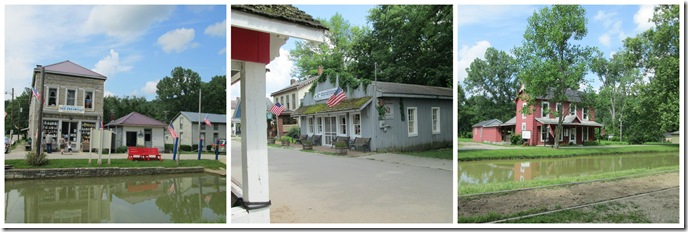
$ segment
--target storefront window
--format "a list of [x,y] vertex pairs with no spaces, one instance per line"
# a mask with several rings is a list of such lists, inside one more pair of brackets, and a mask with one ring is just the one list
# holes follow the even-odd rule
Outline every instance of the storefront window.
[[317,129],[316,133],[318,134],[322,134],[322,118],[316,118]]
[[313,123],[314,118],[308,118],[308,122],[307,126],[308,124],[307,132],[308,134],[312,134],[313,133],[314,121]]
[[347,134],[347,129],[346,131],[347,126],[346,121],[346,117],[344,116],[340,116],[340,134]]
[[360,136],[361,134],[361,121],[360,114],[353,114],[353,122],[352,122],[354,130],[354,135]]

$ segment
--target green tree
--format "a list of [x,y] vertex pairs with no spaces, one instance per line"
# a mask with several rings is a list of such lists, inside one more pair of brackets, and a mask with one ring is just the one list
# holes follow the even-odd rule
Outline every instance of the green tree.
[[640,126],[634,125],[627,131],[633,143],[640,143],[660,137],[663,133],[678,130],[680,122],[680,105],[679,95],[680,61],[679,57],[680,51],[680,10],[679,5],[660,5],[655,8],[654,16],[651,20],[656,26],[634,37],[624,40],[624,47],[628,52],[630,63],[641,69],[648,82],[637,86],[638,95],[634,97],[633,114],[629,116],[629,120],[635,123],[645,123]]
[[373,27],[370,33],[361,41],[356,44],[356,76],[364,78],[372,78],[377,62],[378,80],[383,81],[438,86],[446,87],[451,85],[453,74],[453,52],[451,48],[453,44],[453,11],[451,5],[380,5],[370,10],[367,18]]
[[466,70],[468,75],[465,81],[468,91],[474,95],[481,95],[490,100],[493,104],[487,107],[495,108],[499,111],[504,113],[495,116],[499,120],[506,121],[514,117],[515,102],[514,101],[520,84],[517,78],[517,64],[515,59],[505,52],[491,47],[485,51],[485,60],[476,58]]
[[26,89],[22,92],[15,92],[15,96],[14,100],[10,99],[5,100],[5,111],[7,115],[5,117],[5,133],[9,135],[9,130],[14,130],[14,134],[18,134],[21,129],[28,127],[29,102],[32,92],[28,89]]
[[[592,48],[576,44],[571,40],[581,40],[587,35],[585,9],[577,5],[555,5],[550,8],[545,7],[536,12],[529,18],[522,45],[514,50],[520,64],[520,69],[518,77],[526,85],[524,90],[528,97],[525,99],[529,105],[534,105],[536,97],[551,96],[550,102],[559,103],[569,101],[564,91],[568,89],[577,90],[580,84],[585,82],[584,78],[589,64],[588,60],[591,54]],[[563,122],[563,106],[557,112],[553,112],[558,118],[554,141],[558,141]],[[555,142],[555,148],[559,148],[559,144]]]
[[171,112],[188,111],[198,111],[199,92],[201,89],[201,78],[199,74],[190,69],[185,69],[182,67],[176,67],[171,72],[171,76],[166,76],[159,81],[157,85],[157,98],[164,107]]
[[222,114],[226,114],[226,98],[227,94],[226,89],[227,87],[225,74],[220,76],[215,76],[207,83],[202,84],[203,88],[202,97],[202,111],[208,113]]

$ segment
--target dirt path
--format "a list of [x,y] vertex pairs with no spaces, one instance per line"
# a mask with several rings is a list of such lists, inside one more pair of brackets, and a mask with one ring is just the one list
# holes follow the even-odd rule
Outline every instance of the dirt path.
[[[458,201],[459,211],[459,217],[484,215],[491,212],[503,215],[508,215],[532,209],[546,208],[550,210],[558,208],[563,208],[643,193],[679,186],[679,172],[627,179],[617,181],[588,183],[569,186],[537,189],[518,191],[502,194],[496,194],[468,197],[459,197]],[[647,211],[653,214],[678,216],[678,193],[669,193],[656,198],[648,197],[639,197],[632,200],[642,207],[648,207]],[[656,222],[661,222],[658,217]]]

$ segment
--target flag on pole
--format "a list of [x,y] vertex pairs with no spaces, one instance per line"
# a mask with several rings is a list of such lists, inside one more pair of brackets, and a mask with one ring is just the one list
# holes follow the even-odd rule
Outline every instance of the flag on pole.
[[270,112],[271,112],[276,115],[279,116],[285,109],[278,101],[276,104],[271,107]]
[[347,97],[343,90],[342,90],[339,86],[332,96],[328,99],[327,104],[329,108],[333,107],[338,104],[342,101]]
[[167,128],[168,131],[171,135],[173,139],[176,139],[178,137],[172,124],[173,123],[170,123]]
[[211,121],[210,123],[208,116],[210,115],[206,114],[204,121],[207,126],[212,126]]
[[34,96],[38,99],[40,100],[40,94],[36,88],[34,87],[32,87],[33,96]]

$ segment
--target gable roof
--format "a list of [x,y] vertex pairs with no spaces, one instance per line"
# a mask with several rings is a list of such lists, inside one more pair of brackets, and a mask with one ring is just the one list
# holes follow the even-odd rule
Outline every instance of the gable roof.
[[376,82],[372,82],[377,84],[377,91],[381,93],[383,97],[384,96],[397,97],[403,96],[414,95],[417,97],[424,97],[448,99],[453,99],[453,92],[451,88],[447,88],[434,86],[430,86],[410,84],[400,83],[384,82],[378,81]]
[[[219,123],[226,124],[227,120],[226,115],[224,114],[219,114],[205,113],[201,112],[200,117],[201,115],[201,120],[202,122],[205,118],[206,114],[208,115],[208,118],[211,123]],[[192,123],[199,122],[199,113],[197,112],[190,112],[182,111],[175,117],[176,119],[179,115],[183,115],[191,121]]]
[[[46,73],[60,74],[73,76],[84,77],[106,80],[108,78],[103,75],[90,70],[68,60],[65,61],[45,66],[44,65]],[[33,70],[36,72],[40,72],[40,67],[37,67]]]
[[516,117],[514,117],[509,120],[499,125],[502,126],[512,126],[516,124]]
[[136,112],[133,112],[129,114],[108,123],[104,126],[140,126],[161,127],[166,127],[166,124],[157,120]]
[[499,126],[503,123],[500,120],[496,119],[491,119],[489,120],[483,121],[475,124],[471,127],[492,127]]
[[309,27],[328,30],[328,28],[323,25],[318,21],[312,18],[312,16],[307,14],[303,11],[291,5],[231,5],[231,9],[258,15],[269,18],[293,23],[298,24]]
[[277,95],[293,90],[297,90],[302,88],[314,82],[319,77],[312,77],[304,80],[297,81],[284,88],[270,94],[272,95],[269,96],[273,96]]

